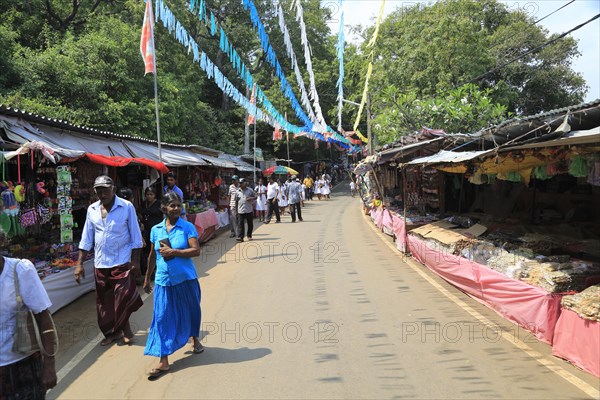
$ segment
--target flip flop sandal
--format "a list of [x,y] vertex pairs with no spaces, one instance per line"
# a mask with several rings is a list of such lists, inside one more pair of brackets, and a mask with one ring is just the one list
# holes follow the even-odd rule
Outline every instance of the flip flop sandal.
[[198,354],[203,353],[205,349],[204,348],[201,343],[198,347],[193,347],[193,352],[194,354]]
[[148,374],[148,379],[149,381],[153,381],[158,379],[163,375],[169,372],[170,371],[170,367],[166,369],[153,368]]
[[103,346],[107,346],[124,338],[123,334],[119,335],[110,337],[107,337],[100,342],[100,345]]

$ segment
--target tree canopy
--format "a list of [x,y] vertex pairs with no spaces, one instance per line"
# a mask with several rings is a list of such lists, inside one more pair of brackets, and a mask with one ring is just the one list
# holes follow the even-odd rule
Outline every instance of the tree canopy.
[[[486,73],[545,43],[557,35],[550,35],[546,29],[534,24],[534,20],[522,10],[510,10],[503,4],[495,0],[446,0],[429,5],[415,4],[397,9],[382,22],[374,55],[374,70],[370,85],[375,125],[380,127],[380,138],[384,142],[424,126],[443,129],[449,132],[472,132],[504,118],[510,113],[527,115],[582,102],[587,88],[582,76],[571,69],[572,60],[579,54],[574,38],[566,37],[551,45],[530,54],[492,73]],[[358,46],[351,54],[351,92],[358,96],[366,65],[365,56],[367,49]],[[362,29],[362,35],[368,39],[372,33],[373,27]]]
[[[551,36],[522,12],[509,10],[496,0],[449,0],[425,6],[420,4],[398,9],[383,20],[374,55],[374,71],[370,86],[375,132],[382,144],[425,125],[451,132],[473,131],[513,113],[533,113],[580,102],[586,90],[584,79],[571,69],[571,60],[578,55],[577,43],[568,37],[490,74],[482,74],[547,41]],[[3,0],[0,6],[0,103],[78,124],[129,135],[155,138],[154,94],[152,76],[144,76],[139,44],[144,7],[143,0]],[[237,154],[243,152],[245,111],[234,104],[204,74],[188,52],[158,23],[155,29],[162,140],[173,143],[193,143]],[[268,63],[248,14],[239,0],[213,0],[206,3],[273,105],[294,124],[301,125],[281,91],[275,72]],[[337,60],[335,56],[336,32],[331,33],[327,23],[331,11],[318,0],[302,0],[321,107],[330,126],[337,126]],[[184,2],[165,0],[168,5],[199,45],[229,79],[244,93],[245,88],[219,47],[219,38],[192,13]],[[364,45],[349,44],[346,49],[344,92],[348,99],[360,101],[367,63]],[[290,83],[299,98],[276,15],[269,0],[256,3],[274,49]],[[290,8],[292,0],[283,0],[282,5],[304,81],[309,81],[300,39],[300,29]],[[272,128],[259,122],[257,143],[268,156],[286,157],[285,145],[272,141]],[[290,140],[290,151],[296,159],[315,159],[314,142],[304,139]],[[344,128],[349,129],[358,109],[347,105],[343,114]],[[360,30],[364,37],[371,37],[373,26]]]

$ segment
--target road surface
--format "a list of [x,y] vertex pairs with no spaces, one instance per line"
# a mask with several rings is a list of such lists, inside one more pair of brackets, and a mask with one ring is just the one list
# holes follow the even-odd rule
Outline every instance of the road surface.
[[[376,231],[370,220],[362,214],[359,201],[343,189],[334,192],[331,201],[310,201],[303,210],[304,222],[292,224],[287,214],[280,224],[257,225],[253,241],[238,244],[225,232],[202,247],[202,255],[196,260],[202,291],[202,329],[206,351],[199,355],[192,354],[190,345],[170,356],[172,371],[151,383],[144,374],[155,365],[156,359],[143,356],[143,349],[152,314],[152,297],[147,298],[143,307],[131,318],[137,330],[135,346],[100,347],[93,319],[93,296],[86,297],[86,315],[74,311],[73,318],[87,328],[82,341],[69,344],[59,360],[59,385],[49,393],[49,398],[74,399],[182,399],[190,398],[299,399],[471,398],[561,399],[598,397],[598,379],[551,355],[550,347],[463,294],[411,260],[407,260],[390,245],[390,238]],[[62,311],[57,315],[64,320],[70,313]]]

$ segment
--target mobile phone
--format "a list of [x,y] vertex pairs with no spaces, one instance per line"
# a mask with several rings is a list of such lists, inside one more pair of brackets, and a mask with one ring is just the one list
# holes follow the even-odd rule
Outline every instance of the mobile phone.
[[[170,242],[168,238],[164,238],[159,241],[159,243],[163,244],[168,247],[172,247],[171,246]],[[170,256],[168,257],[164,257],[162,258],[166,261],[168,261],[174,258],[174,256]]]

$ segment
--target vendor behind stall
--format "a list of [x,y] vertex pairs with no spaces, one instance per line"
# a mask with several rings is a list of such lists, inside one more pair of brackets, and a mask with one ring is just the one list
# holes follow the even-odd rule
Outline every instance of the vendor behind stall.
[[[175,174],[172,171],[166,174],[166,184],[163,189],[163,193],[173,192],[179,195],[183,205],[184,198],[183,191],[175,184],[177,183]],[[187,220],[185,207],[183,207],[180,217],[184,220]]]

